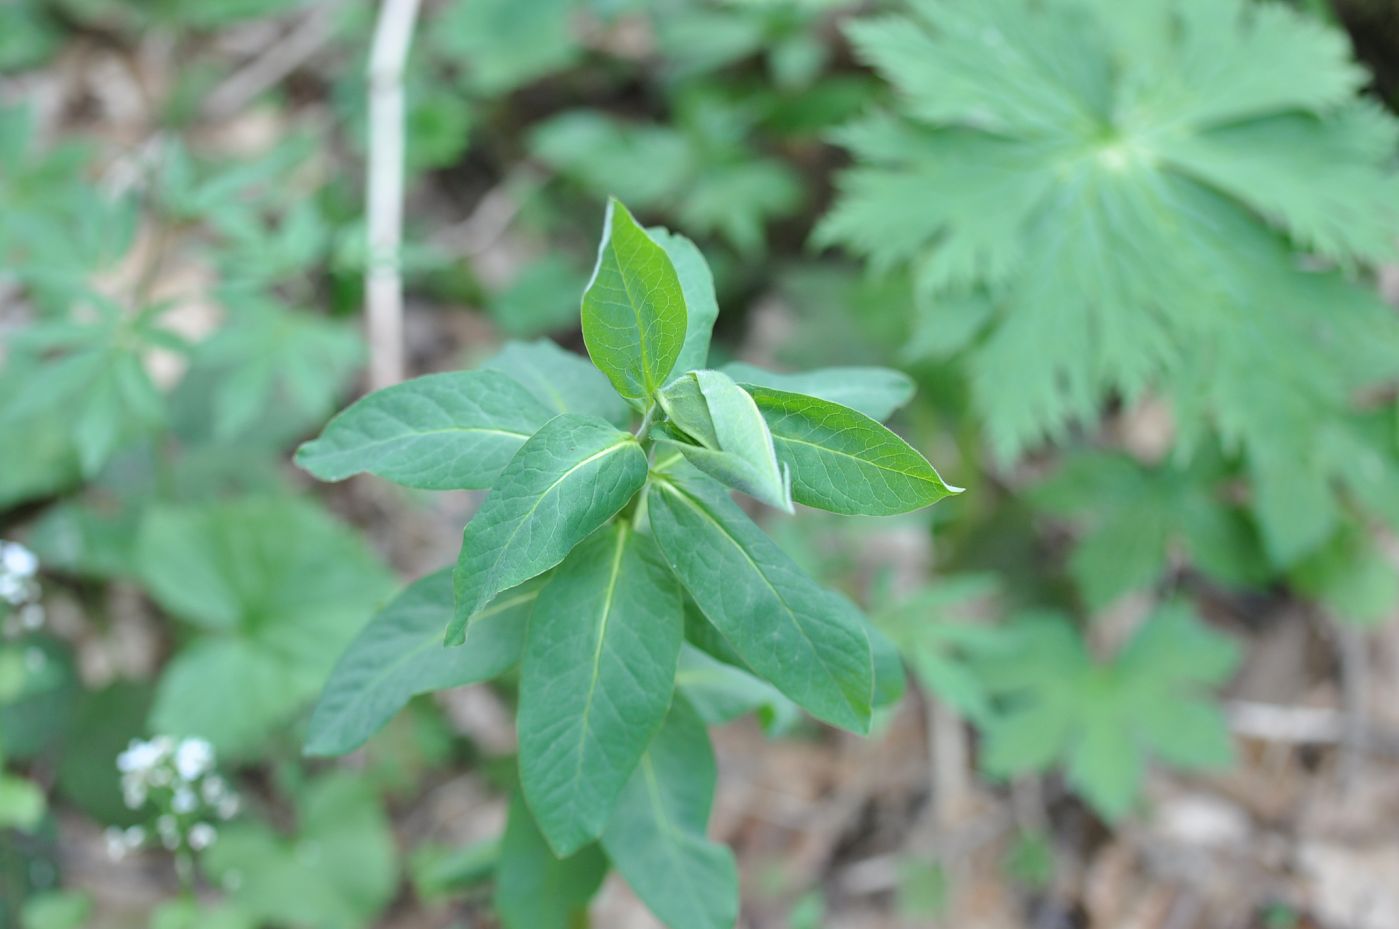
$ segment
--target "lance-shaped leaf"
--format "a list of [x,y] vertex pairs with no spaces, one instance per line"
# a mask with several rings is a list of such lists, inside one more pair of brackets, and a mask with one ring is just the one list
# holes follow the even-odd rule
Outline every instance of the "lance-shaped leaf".
[[570,554],[543,589],[529,627],[522,667],[518,723],[521,785],[535,819],[556,854],[567,856],[602,833],[618,796],[666,714],[671,699],[683,629],[681,589],[650,538],[620,522],[590,537]]
[[718,315],[718,306],[712,273],[701,252],[690,239],[660,227],[653,227],[647,230],[653,239],[664,248],[675,268],[683,293],[687,315],[686,333],[682,349],[673,367],[673,374],[679,374],[706,367],[713,327]]
[[543,582],[538,578],[501,594],[476,618],[470,648],[463,651],[449,650],[442,646],[442,629],[453,613],[453,590],[450,570],[443,570],[416,581],[383,608],[358,635],[336,665],[311,718],[305,750],[308,755],[340,755],[355,749],[386,724],[414,695],[492,679],[512,667],[521,655],[530,613]]
[[707,838],[706,830],[717,777],[716,763],[704,723],[683,698],[677,698],[661,730],[657,733],[628,784],[603,837],[603,847],[613,864],[655,915],[671,929],[732,929],[738,914],[738,872],[730,849]]
[[648,236],[619,201],[612,199],[609,203],[596,266],[582,301],[582,332],[590,357],[622,397],[636,401],[653,396],[670,374],[686,340],[687,318],[684,293],[674,265],[664,249]]
[[827,400],[756,386],[750,391],[770,428],[780,460],[791,468],[793,498],[806,505],[850,515],[891,515],[916,510],[961,490],[945,484],[931,464],[904,440],[868,416]]
[[750,364],[734,362],[720,369],[742,385],[765,387],[812,396],[846,406],[882,423],[911,399],[915,391],[914,381],[903,372],[881,367],[832,367],[792,373],[774,372]]
[[742,512],[720,485],[697,473],[671,473],[657,481],[648,498],[650,525],[663,554],[700,609],[749,667],[818,718],[854,731],[868,731],[873,692],[873,670],[870,644],[863,621],[846,600],[818,586]]
[[467,623],[500,592],[515,586],[559,564],[573,547],[615,515],[645,483],[647,459],[634,437],[597,418],[566,414],[553,418],[515,454],[466,530],[454,577],[455,609],[447,634],[448,645],[465,641]]
[[619,427],[626,427],[632,416],[632,409],[611,387],[606,377],[586,359],[562,348],[548,339],[540,339],[530,342],[510,341],[482,364],[483,369],[499,371],[519,383],[554,414],[569,413],[598,416]]
[[681,650],[675,684],[707,724],[717,725],[729,722],[751,712],[756,714],[766,733],[776,735],[788,729],[799,717],[799,711],[795,704],[770,685],[745,670],[714,657],[696,646],[686,643]]
[[506,929],[572,929],[585,924],[581,918],[607,872],[607,861],[600,848],[592,844],[567,859],[559,859],[550,850],[533,819],[523,797],[517,792],[511,802],[505,832],[501,841],[493,901],[497,912]]
[[296,464],[323,480],[336,481],[364,471],[410,487],[439,490],[489,487],[522,444],[554,414],[517,382],[499,372],[482,370],[429,375],[373,392],[359,400],[331,420],[319,438],[303,444],[296,454]]
[[763,416],[750,395],[725,375],[716,371],[701,370],[683,375],[668,386],[658,397],[671,423],[700,444],[670,443],[698,468],[713,477],[762,501],[790,512],[792,501],[788,478],[779,464],[772,437]]

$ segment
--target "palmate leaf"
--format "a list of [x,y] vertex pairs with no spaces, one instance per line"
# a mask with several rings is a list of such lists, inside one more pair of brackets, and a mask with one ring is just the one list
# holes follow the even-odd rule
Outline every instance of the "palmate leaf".
[[[1344,38],[1287,7],[1234,0],[1151,0],[1123,5],[1094,0],[990,0],[981,4],[917,0],[913,15],[870,19],[850,27],[857,50],[901,91],[900,115],[878,114],[846,129],[842,137],[860,165],[842,178],[843,196],[820,230],[822,240],[843,242],[880,266],[910,268],[929,318],[919,347],[938,352],[942,332],[961,345],[976,403],[997,454],[1008,460],[1042,439],[1061,439],[1074,422],[1093,422],[1105,398],[1158,389],[1174,401],[1186,452],[1212,433],[1247,462],[1270,556],[1287,564],[1326,541],[1338,518],[1333,490],[1344,469],[1310,438],[1349,418],[1356,389],[1399,376],[1399,323],[1368,290],[1340,271],[1302,260],[1307,252],[1344,266],[1388,257],[1399,220],[1399,185],[1390,163],[1396,137],[1395,120],[1354,97],[1365,76],[1349,59]],[[971,312],[975,325],[951,317]]]
[[526,640],[520,687],[519,727],[521,787],[539,828],[556,854],[564,858],[601,834],[619,796],[669,707],[684,628],[680,588],[648,536],[640,535],[626,523],[616,523],[577,546],[542,589]]
[[1239,660],[1236,646],[1200,623],[1184,605],[1166,605],[1149,618],[1115,659],[1101,664],[1090,658],[1078,634],[1066,620],[1053,614],[1025,617],[1002,638],[980,648],[973,665],[983,685],[999,706],[980,720],[985,741],[983,763],[991,775],[1008,776],[1064,763],[1071,785],[1104,816],[1114,820],[1127,813],[1136,799],[1147,760],[1153,756],[1176,766],[1208,769],[1229,764],[1233,753],[1225,720],[1208,693],[1227,678]]
[[594,364],[609,378],[617,392],[628,400],[639,401],[653,396],[670,374],[686,341],[687,317],[684,293],[676,270],[664,248],[651,239],[620,202],[612,198],[609,202],[595,270],[582,299],[582,328],[584,340]]
[[697,605],[747,665],[812,714],[828,722],[860,733],[868,730],[875,686],[871,647],[865,623],[848,601],[826,590],[807,576],[733,503],[722,486],[698,473],[677,467],[655,482],[647,497],[651,528],[667,561]]
[[455,610],[446,635],[447,644],[459,645],[466,639],[468,624],[496,595],[559,564],[573,547],[613,517],[641,488],[647,477],[647,458],[634,437],[597,418],[565,414],[555,417],[525,443],[507,465],[472,521],[467,525],[454,576]]

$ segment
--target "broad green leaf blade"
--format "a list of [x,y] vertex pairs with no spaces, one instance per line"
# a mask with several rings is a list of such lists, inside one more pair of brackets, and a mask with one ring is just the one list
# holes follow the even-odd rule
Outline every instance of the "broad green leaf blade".
[[296,455],[297,464],[322,480],[337,481],[365,471],[409,487],[437,490],[488,488],[521,445],[554,414],[517,382],[496,371],[483,370],[428,375],[368,394],[331,420],[320,437],[302,445]]
[[731,850],[705,837],[717,776],[716,764],[704,723],[683,698],[677,700],[625,789],[603,837],[603,849],[633,890],[670,929],[732,929],[738,914],[738,872]]
[[718,315],[718,306],[713,277],[708,265],[700,251],[690,239],[660,227],[653,227],[647,230],[651,236],[666,252],[675,268],[683,293],[687,315],[686,334],[681,351],[673,367],[674,375],[706,367],[708,358],[713,327]]
[[773,372],[750,364],[735,362],[724,366],[721,370],[740,384],[769,388],[816,397],[851,408],[881,423],[911,399],[915,391],[915,384],[908,375],[896,370],[878,367],[831,367],[796,373]]
[[541,339],[531,342],[508,341],[501,350],[483,363],[482,368],[501,372],[524,387],[553,414],[568,413],[597,416],[619,427],[625,428],[632,418],[632,409],[611,387],[606,377],[585,359],[547,339]]
[[685,298],[677,272],[665,250],[648,236],[619,201],[610,199],[596,265],[582,302],[582,332],[590,357],[622,397],[636,402],[653,396],[669,376],[685,342],[687,322]]
[[673,444],[694,465],[711,476],[762,501],[789,512],[793,510],[788,477],[779,465],[772,437],[763,416],[750,395],[727,376],[717,371],[701,370],[684,375],[661,392],[659,399],[671,422],[700,443],[701,447],[680,443]]
[[553,418],[516,453],[466,529],[455,575],[455,611],[446,635],[448,645],[464,642],[469,621],[498,594],[559,564],[573,547],[615,515],[646,482],[647,458],[634,437],[597,418],[566,414]]
[[818,718],[857,732],[868,731],[874,682],[871,649],[864,622],[845,600],[825,590],[805,574],[734,503],[720,485],[697,474],[665,477],[648,495],[650,522],[656,539],[671,566],[700,609],[752,669]]
[[502,593],[476,618],[470,648],[461,651],[449,650],[442,646],[442,629],[454,610],[451,570],[443,570],[416,581],[382,609],[350,645],[333,670],[310,721],[305,751],[310,756],[342,755],[360,746],[416,695],[491,679],[512,667],[520,658],[530,614],[542,584],[539,578]]
[[793,497],[800,503],[839,513],[866,515],[891,515],[909,512],[961,491],[944,483],[931,464],[901,438],[868,416],[826,400],[756,386],[751,392],[771,431],[780,459],[791,468]]
[[585,924],[580,918],[607,873],[607,860],[595,844],[562,861],[553,855],[533,819],[522,795],[517,792],[511,803],[496,874],[493,903],[506,929],[572,929]]
[[602,833],[617,799],[670,705],[683,629],[681,590],[650,539],[621,522],[595,534],[574,549],[544,587],[529,626],[522,667],[518,723],[521,786],[536,821],[557,855],[569,855]]

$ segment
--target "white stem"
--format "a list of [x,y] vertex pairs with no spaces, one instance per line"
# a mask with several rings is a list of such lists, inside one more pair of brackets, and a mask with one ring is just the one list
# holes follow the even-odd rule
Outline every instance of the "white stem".
[[403,75],[419,7],[419,0],[384,0],[377,22],[369,66],[368,211],[368,264],[366,274],[367,325],[370,353],[370,383],[374,390],[391,385],[404,379],[403,299],[399,263],[403,215],[405,131]]

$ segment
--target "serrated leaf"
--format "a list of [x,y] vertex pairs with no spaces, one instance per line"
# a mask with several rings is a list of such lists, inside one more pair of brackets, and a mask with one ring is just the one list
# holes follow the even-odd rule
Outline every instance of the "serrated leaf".
[[769,426],[780,460],[791,469],[793,498],[804,504],[844,514],[889,515],[913,511],[961,491],[944,483],[931,464],[901,438],[871,418],[831,401],[755,386],[749,390]]
[[516,381],[496,371],[480,370],[427,375],[374,392],[360,399],[330,421],[320,437],[302,445],[295,456],[298,465],[322,480],[336,481],[364,471],[410,487],[438,490],[488,488],[525,441],[549,420],[553,414]]
[[830,367],[795,373],[774,372],[749,364],[736,362],[724,366],[720,370],[739,383],[811,396],[848,407],[882,423],[914,396],[915,388],[912,379],[902,372],[881,367]]
[[590,357],[622,397],[636,402],[653,396],[669,377],[686,339],[687,317],[684,294],[677,272],[664,248],[651,239],[621,203],[610,199],[596,266],[582,301],[582,332]]
[[738,914],[738,871],[731,850],[706,838],[706,830],[717,777],[716,763],[704,723],[683,698],[678,698],[629,781],[603,836],[603,848],[622,876],[653,913],[672,929],[732,929]]
[[585,359],[547,339],[530,342],[511,341],[482,365],[483,369],[500,371],[526,388],[537,400],[554,413],[574,413],[599,417],[619,427],[625,427],[631,419],[632,411],[610,386],[606,377]]
[[597,845],[590,845],[562,861],[554,856],[534,821],[522,795],[517,791],[511,802],[497,867],[493,903],[506,929],[575,929],[607,872],[607,860]]
[[713,327],[719,311],[713,276],[701,252],[689,238],[660,227],[652,227],[647,230],[653,239],[664,248],[675,269],[683,292],[687,315],[685,341],[673,367],[672,376],[706,367],[709,354]]
[[683,631],[682,601],[679,587],[650,538],[619,522],[594,535],[574,549],[544,587],[529,625],[522,668],[518,722],[521,786],[536,822],[557,855],[568,856],[603,832],[616,801],[669,707]]
[[722,482],[783,510],[792,511],[791,495],[788,478],[779,466],[771,435],[763,416],[750,395],[725,375],[717,371],[701,370],[682,375],[663,390],[658,398],[671,423],[701,444],[665,443],[680,452],[696,467]]
[[446,634],[448,644],[461,644],[466,638],[468,622],[495,596],[561,563],[570,550],[619,511],[644,484],[647,474],[647,458],[634,437],[595,417],[562,414],[549,421],[513,457],[465,530],[454,578],[455,610]]
[[479,616],[473,628],[471,646],[459,652],[442,646],[442,630],[453,612],[453,590],[450,570],[442,570],[416,581],[385,606],[350,644],[332,671],[310,721],[305,750],[308,755],[328,756],[344,754],[363,744],[415,695],[492,679],[512,667],[521,655],[529,618],[542,583],[537,579],[501,593]]
[[651,527],[665,557],[695,602],[749,666],[817,718],[862,733],[869,727],[874,681],[870,644],[862,620],[845,600],[825,590],[808,577],[735,505],[720,485],[698,474],[670,475],[656,482],[648,496]]

